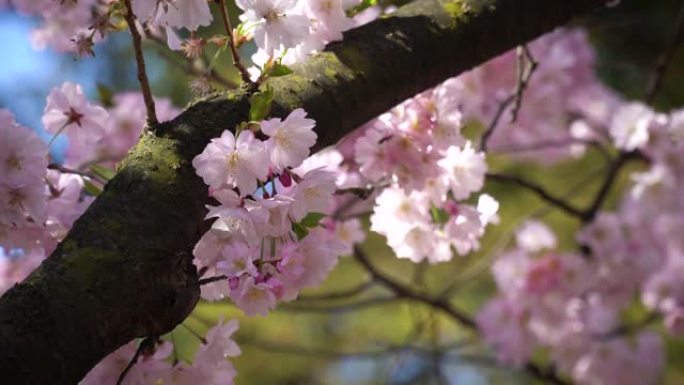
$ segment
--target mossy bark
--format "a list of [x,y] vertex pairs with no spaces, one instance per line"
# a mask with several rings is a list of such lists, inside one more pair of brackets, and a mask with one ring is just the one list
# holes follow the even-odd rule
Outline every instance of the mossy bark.
[[[160,335],[171,330],[191,312],[197,302],[199,291],[197,273],[192,264],[191,250],[201,233],[207,190],[192,168],[191,161],[213,137],[247,119],[249,108],[248,95],[243,91],[234,91],[194,103],[173,121],[161,124],[144,135],[122,164],[117,174],[52,255],[24,282],[10,289],[0,300],[0,381],[4,384],[75,384],[104,356],[135,337]],[[265,82],[275,91],[273,115],[282,117],[294,108],[303,107],[317,123],[318,148],[333,144],[356,127],[411,96],[564,23],[572,17],[600,6],[604,0],[481,0],[459,1],[419,0],[400,9],[395,16],[381,19],[346,33],[344,41],[332,44],[323,52],[296,66],[293,74]]]

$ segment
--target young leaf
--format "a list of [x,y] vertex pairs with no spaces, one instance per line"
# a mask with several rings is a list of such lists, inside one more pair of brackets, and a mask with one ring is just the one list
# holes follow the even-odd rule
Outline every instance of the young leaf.
[[325,214],[314,212],[312,212],[308,214],[298,223],[307,228],[312,228],[318,226],[320,220],[326,216]]
[[106,168],[96,164],[94,164],[90,166],[90,168],[91,172],[95,175],[107,181],[111,180],[114,176],[115,175],[115,171],[111,169]]
[[434,222],[438,224],[442,224],[447,223],[450,217],[449,214],[444,210],[436,207],[432,207],[431,210],[431,215]]
[[84,179],[84,189],[88,195],[94,196],[98,196],[102,191],[100,188],[88,180]]
[[298,240],[300,240],[307,236],[309,232],[309,230],[305,227],[299,223],[293,223],[293,231],[294,231],[296,235]]
[[288,67],[289,66],[284,65],[279,62],[276,62],[273,66],[268,75],[270,77],[279,77],[288,75],[294,72]]
[[250,121],[259,121],[264,120],[270,111],[273,97],[273,92],[269,87],[265,90],[254,94],[250,97],[250,114],[249,112]]

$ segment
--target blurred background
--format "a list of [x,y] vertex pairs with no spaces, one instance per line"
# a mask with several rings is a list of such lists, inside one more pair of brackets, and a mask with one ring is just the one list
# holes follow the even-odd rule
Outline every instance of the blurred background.
[[[281,306],[267,317],[246,318],[228,302],[201,303],[187,320],[166,338],[177,343],[179,360],[192,357],[202,335],[221,318],[239,318],[241,326],[237,337],[243,352],[234,361],[238,371],[237,383],[241,385],[262,384],[464,384],[533,384],[537,382],[523,372],[497,367],[490,351],[444,313],[419,303],[394,298],[391,292],[378,284],[373,284],[367,273],[351,258],[345,257],[319,290],[305,292],[299,301]],[[96,45],[94,58],[78,58],[49,51],[36,51],[31,48],[28,34],[38,22],[9,10],[0,11],[0,34],[3,38],[4,53],[0,65],[0,108],[10,108],[19,122],[42,132],[40,118],[49,89],[68,81],[80,83],[94,101],[112,92],[138,89],[132,50],[127,33],[111,34],[104,43]],[[435,294],[450,290],[454,304],[473,316],[495,289],[487,270],[494,255],[509,244],[516,226],[532,216],[541,218],[557,232],[562,250],[577,248],[573,238],[576,221],[548,207],[546,203],[525,190],[491,184],[484,189],[501,202],[501,225],[489,228],[478,253],[435,266],[395,259],[380,235],[371,233],[363,247],[374,264],[387,274],[411,285],[421,292]],[[642,99],[657,59],[670,42],[682,4],[680,0],[624,0],[617,6],[575,22],[588,29],[598,54],[597,71],[603,80],[630,99]],[[580,159],[556,164],[551,169],[498,157],[488,160],[492,168],[513,174],[525,170],[526,175],[560,195],[569,195],[578,206],[586,205],[597,190],[600,178],[587,179],[587,171],[603,160],[597,153]],[[180,108],[195,98],[190,90],[185,61],[162,44],[148,42],[146,48],[146,57],[155,95],[168,97]],[[684,47],[677,50],[655,103],[658,109],[666,110],[684,105]],[[684,338],[667,341],[668,367],[664,384],[684,384]],[[223,78],[237,82],[238,78],[226,56],[217,61],[214,68]],[[59,159],[66,144],[61,139],[52,148],[54,158]],[[636,307],[624,317],[640,319],[646,311]],[[247,45],[242,53],[246,59],[252,54]],[[231,3],[233,17],[238,13]]]

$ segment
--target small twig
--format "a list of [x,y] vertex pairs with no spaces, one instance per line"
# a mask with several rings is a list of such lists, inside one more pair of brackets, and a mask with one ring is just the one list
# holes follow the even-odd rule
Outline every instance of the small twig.
[[246,69],[241,62],[240,56],[235,43],[235,39],[226,6],[225,0],[218,0],[219,7],[225,30],[229,40],[228,41],[232,56],[233,64],[240,74],[243,81],[251,87],[255,87],[256,83],[252,82],[249,73]]
[[672,61],[677,48],[684,38],[684,4],[683,2],[676,20],[677,25],[669,44],[659,57],[658,59],[648,86],[645,98],[647,103],[652,104],[659,91],[666,72]]
[[486,151],[488,142],[491,136],[494,132],[500,121],[504,113],[513,102],[514,106],[511,112],[511,118],[510,123],[514,123],[517,119],[518,113],[521,105],[524,92],[528,85],[533,74],[536,70],[538,66],[538,62],[536,61],[527,47],[524,45],[518,47],[517,52],[518,63],[517,68],[517,80],[516,87],[513,93],[501,101],[492,120],[483,134],[480,141],[480,151]]
[[[187,74],[193,76],[206,76],[211,80],[227,88],[237,88],[238,84],[222,76],[214,70],[210,68],[205,71],[194,66],[191,60],[181,54],[174,51],[169,52],[167,44],[161,39],[153,34],[146,25],[143,30],[146,38],[159,46],[159,50],[156,51],[161,57]],[[206,59],[203,55],[202,60],[206,63]],[[181,59],[182,63],[175,59]]]
[[585,218],[585,212],[575,207],[565,200],[552,195],[542,187],[532,182],[517,176],[495,173],[487,173],[487,178],[494,181],[501,182],[513,183],[525,188],[533,192],[546,201],[569,214],[582,220]]
[[397,281],[381,272],[372,265],[365,252],[358,247],[354,247],[354,256],[359,263],[368,271],[375,280],[383,284],[395,293],[398,297],[410,299],[427,304],[435,308],[442,310],[456,320],[462,325],[471,329],[477,329],[476,323],[468,316],[448,303],[446,300],[438,298],[432,298],[413,291]]
[[468,340],[436,347],[435,349],[412,345],[390,345],[386,348],[382,350],[363,351],[353,352],[346,352],[319,348],[289,345],[279,344],[267,341],[249,340],[245,340],[238,343],[272,353],[308,356],[330,359],[358,359],[383,358],[388,355],[396,354],[408,351],[417,354],[429,356],[434,355],[436,350],[441,353],[456,351],[473,342]]
[[514,102],[515,96],[514,94],[510,95],[500,103],[498,108],[494,116],[487,129],[483,134],[481,138],[480,145],[480,151],[486,151],[487,147],[488,141],[496,128],[503,114],[510,104]]
[[335,305],[310,306],[299,304],[294,304],[284,303],[279,306],[278,310],[293,312],[329,313],[337,313],[348,312],[379,305],[392,304],[400,302],[401,298],[393,297],[379,297],[366,299],[353,302]]
[[376,283],[372,280],[368,280],[358,285],[348,289],[334,292],[320,294],[314,295],[301,295],[296,299],[299,301],[316,301],[333,300],[346,299],[357,295],[367,290]]
[[220,281],[229,279],[230,278],[224,275],[219,275],[221,276],[217,276],[199,279],[199,285],[201,286],[209,284]]
[[[479,330],[475,321],[466,314],[452,306],[446,299],[440,298],[433,298],[413,291],[397,281],[381,272],[373,266],[365,253],[358,247],[354,247],[354,256],[361,265],[372,275],[375,280],[382,283],[394,292],[399,298],[405,298],[421,302],[435,308],[443,311],[462,326],[472,330],[477,333]],[[525,370],[533,376],[539,379],[544,380],[555,385],[568,385],[568,383],[557,376],[553,367],[542,367],[532,362],[529,362],[524,365]]]
[[141,37],[136,25],[135,20],[136,18],[133,12],[131,4],[131,0],[124,0],[127,9],[125,14],[125,18],[127,22],[132,38],[137,66],[137,75],[142,91],[147,113],[147,122],[149,127],[157,126],[159,122],[157,118],[155,105],[146,71],[142,48]]
[[179,324],[184,327],[187,330],[195,337],[201,342],[204,344],[207,344],[207,340],[198,333],[184,323]]
[[591,223],[595,218],[603,204],[607,198],[609,193],[617,178],[619,172],[628,161],[632,159],[643,159],[643,156],[637,152],[621,152],[619,156],[609,165],[604,179],[599,191],[587,209],[582,212],[581,217],[583,223],[586,224]]
[[141,354],[148,349],[153,348],[157,338],[147,337],[141,341],[134,355],[127,365],[121,373],[117,380],[116,385],[122,385],[125,378],[135,364],[138,360]]
[[106,185],[107,181],[97,177],[97,176],[89,172],[72,169],[59,164],[53,163],[48,164],[48,169],[55,170],[61,172],[61,173],[78,175],[82,177],[87,178],[98,181]]
[[534,58],[526,45],[522,45],[517,48],[518,66],[518,79],[515,92],[515,103],[511,115],[511,123],[514,123],[517,119],[518,113],[520,109],[523,97],[523,94],[528,85],[531,78],[538,66],[538,62]]

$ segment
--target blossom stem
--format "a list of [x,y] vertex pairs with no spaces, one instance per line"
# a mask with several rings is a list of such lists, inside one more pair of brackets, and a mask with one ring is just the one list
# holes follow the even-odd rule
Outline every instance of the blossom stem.
[[154,347],[155,339],[156,338],[148,337],[143,339],[139,345],[137,350],[132,358],[121,373],[115,385],[122,385],[125,378],[135,364],[138,360],[142,352],[152,347]]
[[205,278],[199,280],[199,285],[201,286],[228,279],[230,277],[228,277],[224,275],[220,275],[222,276],[217,276]]
[[219,7],[225,30],[229,40],[228,41],[229,47],[231,51],[233,62],[234,67],[238,70],[243,81],[251,87],[253,87],[257,84],[251,80],[248,72],[241,62],[241,59],[235,43],[235,39],[226,6],[225,0],[218,0],[219,4]]
[[136,18],[132,9],[131,0],[124,0],[127,10],[125,14],[125,18],[131,34],[137,67],[137,76],[141,87],[147,114],[147,123],[150,127],[155,126],[159,123],[157,118],[155,105],[146,71],[145,63],[142,49],[141,36],[137,28],[135,21]]

